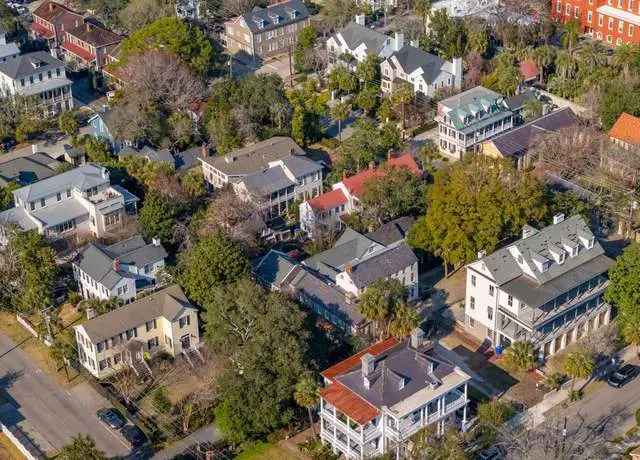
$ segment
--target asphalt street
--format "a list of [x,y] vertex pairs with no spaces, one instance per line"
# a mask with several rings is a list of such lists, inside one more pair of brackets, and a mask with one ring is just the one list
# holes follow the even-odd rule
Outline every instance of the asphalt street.
[[8,393],[8,398],[16,406],[20,416],[25,418],[31,426],[45,442],[40,443],[43,450],[59,449],[69,442],[72,437],[82,433],[91,435],[99,448],[109,456],[123,456],[129,454],[129,449],[117,434],[112,432],[97,419],[94,408],[107,402],[88,386],[83,386],[76,391],[76,387],[67,392],[30,361],[29,357],[8,338],[0,333],[0,375],[4,392]]

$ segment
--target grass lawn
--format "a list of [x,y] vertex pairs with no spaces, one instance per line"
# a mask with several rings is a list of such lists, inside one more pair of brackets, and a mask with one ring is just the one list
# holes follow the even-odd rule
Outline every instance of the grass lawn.
[[4,434],[0,433],[0,459],[5,460],[23,460],[26,458],[14,445]]
[[264,442],[258,442],[251,449],[246,450],[236,457],[236,460],[299,460],[304,457],[300,456],[300,457],[294,455],[289,451],[280,446]]
[[0,312],[0,332],[9,337],[15,344],[19,348],[31,358],[34,364],[55,379],[58,384],[64,387],[72,387],[81,381],[82,377],[77,373],[71,369],[69,369],[70,382],[68,383],[64,370],[57,371],[55,363],[50,359],[48,347],[47,347],[33,336],[18,323],[15,315],[7,312]]

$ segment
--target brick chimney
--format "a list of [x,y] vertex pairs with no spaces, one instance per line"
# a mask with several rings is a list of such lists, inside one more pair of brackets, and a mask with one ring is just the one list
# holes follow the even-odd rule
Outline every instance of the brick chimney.
[[50,2],[49,5],[49,11],[53,11],[55,7],[55,4],[52,2]]
[[352,273],[353,268],[351,264],[347,264],[345,267],[345,272],[348,273]]
[[208,157],[208,146],[205,142],[204,144],[202,144],[200,151],[201,158],[203,158],[203,159]]
[[85,23],[85,27],[87,32],[90,32],[91,31],[91,27],[90,23],[86,22],[88,23]]
[[113,270],[117,272],[121,271],[120,270],[120,260],[117,256],[113,261]]

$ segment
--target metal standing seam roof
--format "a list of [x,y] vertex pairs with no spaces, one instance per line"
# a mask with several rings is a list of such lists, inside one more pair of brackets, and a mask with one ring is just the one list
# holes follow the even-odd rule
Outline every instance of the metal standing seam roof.
[[184,293],[178,285],[173,285],[151,294],[133,302],[87,321],[81,325],[93,343],[99,343],[135,327],[143,326],[146,322],[162,316],[172,323],[183,314],[185,310],[197,311],[195,307],[190,304]]
[[[55,58],[48,53],[43,51],[36,51],[29,53],[23,54],[16,57],[0,63],[0,72],[13,80],[27,77],[31,75],[35,75],[59,68],[64,66],[63,62]],[[39,68],[34,66],[39,64]]]
[[14,191],[14,195],[25,202],[36,200],[72,188],[78,188],[82,190],[101,185],[109,182],[108,174],[106,169],[92,164],[86,164],[79,167],[23,187]]
[[269,286],[279,286],[282,282],[292,271],[296,267],[297,263],[282,252],[274,250],[270,250],[260,261],[254,270],[254,274],[260,281]]
[[[287,25],[299,22],[309,17],[309,12],[305,4],[299,0],[290,0],[278,4],[270,5],[266,8],[254,7],[251,12],[244,14],[243,17],[249,29],[255,34],[283,27]],[[262,19],[264,26],[260,29],[254,19]],[[296,17],[291,19],[290,12],[296,10]],[[278,23],[275,22],[275,15],[279,18]]]
[[245,176],[241,181],[249,192],[256,196],[263,197],[268,196],[272,193],[290,186],[294,186],[297,184],[288,177],[280,166],[277,166],[264,171]]

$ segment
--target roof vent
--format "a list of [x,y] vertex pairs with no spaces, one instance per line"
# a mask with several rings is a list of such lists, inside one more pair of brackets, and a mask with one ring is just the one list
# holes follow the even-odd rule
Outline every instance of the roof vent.
[[424,340],[424,332],[421,328],[417,327],[419,328],[414,329],[411,334],[410,343],[412,348],[417,349],[423,344]]
[[536,234],[537,233],[536,229],[529,225],[525,225],[522,230],[522,239],[525,239],[530,237]]
[[565,219],[565,215],[562,213],[560,213],[553,216],[553,225],[558,224],[564,221]]
[[367,377],[371,375],[375,368],[375,360],[374,356],[369,353],[365,353],[361,358],[361,370],[363,377]]
[[477,253],[477,258],[480,259],[484,258],[486,255],[486,251],[484,250],[482,250]]

